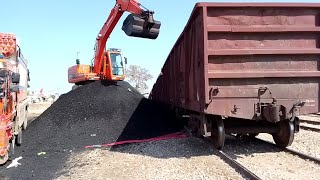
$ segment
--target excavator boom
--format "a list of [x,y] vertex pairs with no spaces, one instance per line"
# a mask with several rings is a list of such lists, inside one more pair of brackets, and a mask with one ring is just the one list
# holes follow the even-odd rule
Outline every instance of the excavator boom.
[[[116,57],[122,57],[112,54],[109,51],[105,52],[107,41],[125,11],[131,13],[125,20],[123,23],[122,29],[126,35],[133,37],[145,38],[150,39],[155,39],[158,37],[159,31],[161,24],[159,21],[155,21],[153,17],[154,12],[144,9],[138,1],[134,0],[116,0],[116,3],[114,7],[111,11],[109,16],[100,31],[96,39],[95,52],[93,67],[91,67],[88,65],[81,65],[77,61],[77,65],[69,68],[68,73],[68,79],[70,83],[83,84],[90,79],[95,80],[99,79],[112,80],[123,80],[125,75],[126,74],[122,74],[120,78],[118,74],[117,78],[112,72],[113,64],[119,61],[114,59]],[[120,67],[123,68],[123,62],[121,61],[118,65],[121,64]],[[118,55],[122,53],[117,52]]]
[[[111,34],[124,12],[128,12],[132,13],[126,19],[123,24],[122,30],[129,36],[145,38],[153,39],[157,38],[158,34],[159,34],[160,22],[155,22],[153,19],[153,11],[146,11],[142,9],[140,3],[135,0],[117,0],[115,6],[112,10],[107,20],[102,28],[99,33],[97,39],[97,43],[95,56],[94,67],[93,71],[98,74],[102,73],[102,76],[106,74],[100,71],[103,64],[104,52],[105,46],[106,48],[106,43]],[[155,29],[159,30],[154,32],[154,27],[152,27],[156,25]]]

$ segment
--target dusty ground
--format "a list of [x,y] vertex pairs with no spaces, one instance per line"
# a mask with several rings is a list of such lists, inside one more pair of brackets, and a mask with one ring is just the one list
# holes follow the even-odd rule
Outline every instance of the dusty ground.
[[[294,140],[291,146],[289,146],[289,148],[297,150],[300,152],[302,152],[315,157],[320,158],[320,133],[311,131],[304,130],[300,130],[300,132],[296,134],[295,135]],[[262,134],[258,136],[259,138],[267,140],[271,142],[273,142],[272,136],[268,134]]]
[[134,144],[123,146],[119,148],[109,150],[103,149],[98,149],[72,155],[69,159],[67,167],[71,171],[61,172],[63,173],[58,179],[64,180],[67,179],[160,179],[243,179],[235,170],[231,168],[217,156],[215,154],[204,142],[194,138],[185,138],[187,139],[169,140],[138,144]]
[[50,102],[41,102],[39,103],[34,103],[29,106],[28,112],[28,116],[29,122],[30,122],[40,115],[41,114],[49,107],[50,107],[52,103]]
[[[58,155],[53,152],[46,152],[46,154],[35,156],[26,151],[24,154],[22,146],[17,149],[24,158],[19,161],[22,165],[5,170],[5,167],[11,163],[9,162],[6,166],[0,167],[0,179],[14,179],[17,177],[22,178],[21,173],[31,173],[26,175],[24,179],[119,179],[244,179],[241,175],[221,160],[209,146],[201,140],[190,137],[188,138],[178,139],[120,146],[116,148],[106,149],[106,148],[86,150],[71,150],[62,154],[63,160]],[[31,106],[29,110],[29,117],[33,119],[38,116],[50,106],[50,103],[38,103]],[[42,174],[42,177],[37,176],[33,178],[32,174],[40,171],[41,169],[32,168],[32,162],[40,162],[45,164],[46,172]],[[29,162],[26,158],[32,157],[39,160]],[[59,158],[55,160],[52,159],[53,156]],[[16,173],[21,175],[11,176]],[[32,123],[28,125],[32,126]],[[11,174],[10,176],[5,174]]]
[[[249,169],[257,173],[258,176],[267,179],[319,179],[320,175],[320,167],[319,165],[309,161],[303,160],[300,158],[284,152],[279,152],[275,149],[270,147],[270,152],[263,152],[263,149],[267,149],[267,147],[262,147],[265,145],[255,145],[256,150],[260,148],[263,153],[253,153],[249,156],[243,156],[237,158],[240,163],[246,164]],[[294,140],[291,146],[287,147],[295,150],[305,153],[314,157],[320,158],[320,133],[312,131],[300,129],[300,132],[295,134]],[[308,116],[300,116],[300,119],[305,120],[320,121],[320,115],[310,115]],[[272,136],[268,134],[259,134],[258,138],[273,142]],[[249,152],[252,150],[248,150]]]
[[263,179],[315,179],[313,180],[319,179],[320,171],[320,166],[310,161],[302,159],[297,156],[292,155],[286,152],[279,151],[279,149],[255,140],[243,139],[244,140],[234,139],[229,139],[225,147],[225,152],[237,160],[241,164],[253,172],[258,176]]
[[[311,130],[306,130],[300,129],[300,132],[295,134],[294,140],[292,144],[289,148],[294,149],[307,154],[315,157],[320,158],[320,134],[319,132],[315,132]],[[300,116],[301,121],[302,120],[306,120],[319,121],[320,123],[320,115],[310,115],[308,116]],[[262,139],[269,140],[267,141],[273,142],[272,136],[268,134],[260,134],[258,137]],[[312,125],[308,124],[308,126],[320,128],[319,127],[318,125]],[[307,124],[305,123],[300,123],[303,124]]]
[[[201,140],[190,137],[188,138],[153,142],[127,145],[111,149],[107,148],[101,148],[89,150],[77,151],[69,151],[65,153],[65,160],[52,163],[52,172],[47,172],[55,174],[54,179],[68,180],[69,179],[245,179],[240,174],[230,167],[217,156],[214,150]],[[264,179],[318,179],[320,170],[320,166],[313,163],[285,153],[264,145],[246,141],[237,141],[230,139],[226,141],[226,152],[249,169],[253,171]],[[319,157],[320,147],[320,134],[302,130],[296,135],[295,140],[291,148],[303,151]],[[33,119],[43,112],[46,108],[50,106],[50,103],[32,104],[29,110],[29,119]],[[11,171],[19,173],[19,168],[28,162],[21,161],[21,165],[15,168],[11,168]],[[0,167],[0,174],[0,179],[10,179],[1,173],[5,171],[5,167]],[[43,159],[43,164],[50,158],[50,154],[37,156]],[[260,135],[258,136],[270,140],[270,136]],[[45,174],[40,179],[50,179]],[[246,148],[242,148],[245,142]],[[36,171],[36,169],[30,169],[30,171]],[[35,179],[29,177],[24,179]],[[63,168],[56,168],[58,166]]]
[[320,122],[320,113],[318,114],[304,115],[299,116],[300,119],[303,120],[308,120]]
[[314,124],[307,122],[301,122],[301,126],[302,125],[306,127],[310,127],[313,128],[320,129],[320,114],[311,114],[313,115],[305,116],[300,116],[301,121],[302,120],[305,120],[317,122],[319,123]]

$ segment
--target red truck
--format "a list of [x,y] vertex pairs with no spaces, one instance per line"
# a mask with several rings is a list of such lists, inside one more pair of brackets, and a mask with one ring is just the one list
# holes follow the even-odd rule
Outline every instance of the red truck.
[[30,80],[29,75],[29,71],[27,65],[26,59],[22,55],[21,49],[17,43],[17,39],[15,35],[10,33],[0,33],[0,112],[0,165],[6,163],[10,155],[14,153],[14,149],[15,145],[21,145],[22,141],[22,130],[27,128],[27,118],[29,102],[27,97],[27,93],[28,83]]

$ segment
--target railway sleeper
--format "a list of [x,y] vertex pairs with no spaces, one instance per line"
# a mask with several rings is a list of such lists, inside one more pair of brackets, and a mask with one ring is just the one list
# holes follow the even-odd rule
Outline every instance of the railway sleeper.
[[185,112],[179,116],[186,120],[186,125],[187,127],[195,137],[209,137],[211,141],[214,148],[221,150],[224,147],[226,135],[238,134],[239,136],[244,135],[254,137],[261,133],[268,133],[272,135],[275,143],[278,147],[284,148],[291,145],[294,139],[294,134],[299,130],[295,129],[299,127],[299,119],[297,118],[293,121],[287,120],[283,120],[276,123],[272,123],[264,121],[260,121],[248,120],[233,118],[224,118],[221,116],[209,115],[193,113],[188,114]]

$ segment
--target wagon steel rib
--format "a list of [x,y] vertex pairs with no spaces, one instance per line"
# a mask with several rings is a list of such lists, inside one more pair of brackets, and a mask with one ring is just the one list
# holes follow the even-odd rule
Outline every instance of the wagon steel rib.
[[184,29],[171,50],[165,62],[149,96],[150,99],[172,105],[178,116],[189,115],[193,131],[197,135],[211,136],[217,148],[221,149],[224,144],[225,134],[235,133],[255,135],[261,133],[269,133],[273,135],[274,140],[279,147],[289,146],[293,141],[295,133],[299,132],[299,115],[320,112],[319,103],[320,51],[320,40],[319,31],[320,3],[197,3]]

